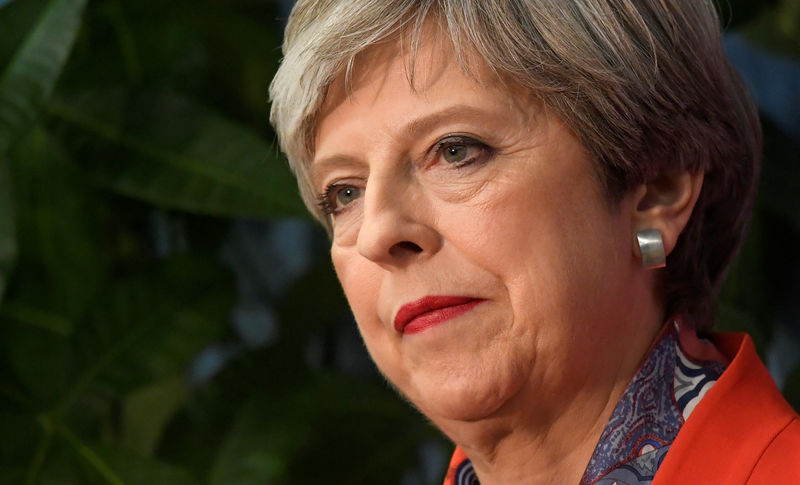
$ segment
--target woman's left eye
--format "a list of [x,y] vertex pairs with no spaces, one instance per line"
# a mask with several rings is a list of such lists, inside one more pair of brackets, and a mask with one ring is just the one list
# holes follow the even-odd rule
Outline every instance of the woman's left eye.
[[449,136],[437,142],[436,149],[436,155],[449,164],[459,167],[466,166],[476,162],[485,160],[492,152],[491,148],[485,144],[472,138],[464,136]]
[[452,163],[458,163],[462,162],[467,158],[468,152],[468,147],[464,145],[451,145],[446,147],[443,153],[443,157],[447,162]]

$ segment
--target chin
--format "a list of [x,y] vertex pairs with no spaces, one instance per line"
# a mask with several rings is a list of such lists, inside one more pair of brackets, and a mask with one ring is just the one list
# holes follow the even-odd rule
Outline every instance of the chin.
[[483,369],[475,373],[463,373],[438,379],[427,379],[419,384],[414,396],[409,396],[412,402],[426,415],[435,422],[442,420],[472,422],[490,418],[497,415],[506,403],[513,399],[519,393],[527,378],[517,369],[506,369],[502,376],[498,376],[496,372],[487,372]]

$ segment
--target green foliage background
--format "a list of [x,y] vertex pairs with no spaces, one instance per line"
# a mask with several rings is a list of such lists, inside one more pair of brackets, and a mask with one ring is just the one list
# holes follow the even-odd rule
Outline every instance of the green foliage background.
[[[312,266],[275,302],[281,337],[271,346],[245,349],[211,380],[193,386],[186,377],[187,367],[205,348],[235,339],[229,322],[236,297],[235,277],[219,255],[236,219],[267,220],[305,216],[293,180],[277,151],[267,120],[266,88],[278,63],[281,26],[279,8],[265,0],[17,0],[0,7],[0,437],[0,484],[129,484],[396,483],[419,468],[419,443],[445,443],[439,435],[377,377],[339,373],[334,365],[309,365],[308,345],[340,331],[346,306],[322,247]],[[798,239],[798,145],[767,123],[767,158],[753,230],[721,299],[721,327],[751,331],[762,351],[769,345],[793,295],[784,292],[799,269],[780,259]],[[740,0],[724,7],[729,25],[762,46],[795,58],[800,57],[800,1],[755,2]],[[167,254],[153,249],[153,218],[182,225],[185,241]],[[796,371],[788,383],[787,394],[800,404],[800,374]],[[417,474],[420,483],[437,483],[442,474],[432,477]]]

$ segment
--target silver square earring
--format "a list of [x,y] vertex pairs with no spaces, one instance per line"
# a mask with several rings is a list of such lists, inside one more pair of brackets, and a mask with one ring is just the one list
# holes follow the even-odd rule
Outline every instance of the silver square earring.
[[651,269],[662,268],[666,266],[666,258],[662,235],[659,229],[649,229],[635,233],[639,247],[643,265],[647,269]]

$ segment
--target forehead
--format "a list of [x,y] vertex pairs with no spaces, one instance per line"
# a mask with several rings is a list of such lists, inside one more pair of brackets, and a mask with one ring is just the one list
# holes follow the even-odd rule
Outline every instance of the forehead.
[[[371,46],[357,54],[353,59],[349,69],[336,77],[328,88],[318,118],[323,118],[337,107],[353,98],[355,92],[363,93],[368,87],[372,87],[376,96],[382,92],[381,87],[393,89],[404,88],[417,93],[427,93],[442,81],[443,75],[452,75],[458,66],[461,75],[473,81],[477,85],[498,84],[499,78],[490,79],[489,70],[484,62],[478,55],[471,52],[458,51],[448,36],[438,28],[426,27],[420,32],[418,47],[413,49],[407,36],[401,35]],[[406,86],[398,85],[398,81],[404,81]]]
[[[463,52],[459,55],[448,37],[431,28],[423,32],[417,51],[411,55],[407,44],[398,39],[370,47],[356,57],[349,75],[341,74],[330,85],[318,116],[314,134],[315,155],[312,164],[312,176],[320,160],[331,161],[331,148],[340,151],[344,148],[338,144],[320,143],[332,138],[344,139],[349,127],[351,133],[356,134],[365,128],[376,129],[386,128],[394,134],[419,134],[445,117],[479,117],[491,111],[501,111],[530,118],[541,110],[541,104],[530,90],[524,90],[493,72],[481,58],[472,52]],[[364,123],[365,116],[380,122],[373,124]]]

